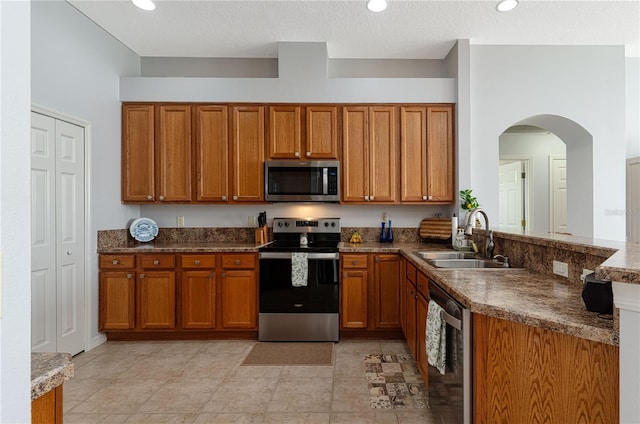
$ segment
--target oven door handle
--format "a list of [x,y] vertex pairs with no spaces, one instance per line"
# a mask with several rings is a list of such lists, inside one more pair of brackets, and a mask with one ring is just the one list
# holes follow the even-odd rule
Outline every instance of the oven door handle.
[[[259,259],[291,259],[291,252],[259,252]],[[339,260],[339,253],[308,253],[307,256],[308,259],[317,260]]]
[[434,298],[433,293],[429,292],[431,299],[443,309],[441,315],[443,320],[456,329],[460,331],[462,330],[462,321],[454,316],[448,313],[443,305],[438,300]]

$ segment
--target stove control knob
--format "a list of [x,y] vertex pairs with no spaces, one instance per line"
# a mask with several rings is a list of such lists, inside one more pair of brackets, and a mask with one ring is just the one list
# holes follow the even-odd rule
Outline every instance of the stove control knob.
[[278,227],[282,227],[283,225],[283,223],[282,222],[278,222],[277,226],[278,224]]
[[336,225],[335,221],[334,223],[333,221],[331,224],[332,227],[335,227]]
[[285,227],[289,227],[289,222],[286,222],[284,223]]
[[326,221],[324,224],[325,227],[328,227],[329,225],[328,221],[327,223]]

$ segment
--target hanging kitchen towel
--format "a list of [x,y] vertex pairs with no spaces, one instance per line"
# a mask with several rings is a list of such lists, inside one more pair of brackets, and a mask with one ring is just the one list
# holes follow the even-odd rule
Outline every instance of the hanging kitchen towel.
[[434,301],[430,299],[428,306],[426,329],[426,348],[428,364],[435,367],[441,374],[445,375],[446,351],[446,323],[442,316],[443,309]]
[[291,264],[292,268],[291,275],[292,286],[297,287],[302,287],[307,286],[308,274],[308,267],[307,252],[291,252]]

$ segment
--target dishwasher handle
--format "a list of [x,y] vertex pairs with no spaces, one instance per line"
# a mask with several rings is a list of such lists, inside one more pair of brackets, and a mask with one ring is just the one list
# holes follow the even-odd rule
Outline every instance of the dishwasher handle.
[[444,320],[446,322],[457,330],[462,331],[462,321],[446,312],[443,308],[442,313],[442,317]]

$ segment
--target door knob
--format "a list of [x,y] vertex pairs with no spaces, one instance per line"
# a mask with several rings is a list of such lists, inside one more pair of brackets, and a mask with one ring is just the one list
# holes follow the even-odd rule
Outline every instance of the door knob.
[[147,198],[147,200],[153,200],[153,196],[152,195],[148,195]]
[[159,200],[163,201],[165,198],[165,196],[161,195],[160,197],[159,195]]
[[160,263],[160,261],[156,259],[156,260],[153,261],[154,266],[155,265],[159,265]]
[[201,261],[196,259],[194,262],[195,265],[200,265],[201,262],[199,262]]
[[115,259],[112,261],[113,265],[115,265],[119,264],[119,260]]

